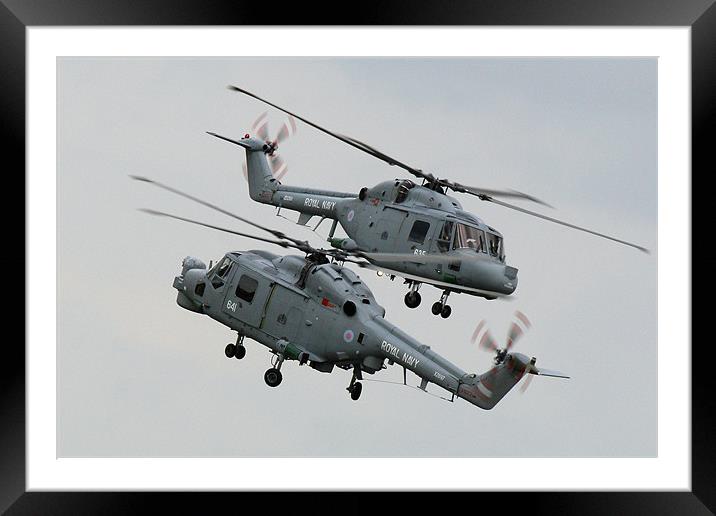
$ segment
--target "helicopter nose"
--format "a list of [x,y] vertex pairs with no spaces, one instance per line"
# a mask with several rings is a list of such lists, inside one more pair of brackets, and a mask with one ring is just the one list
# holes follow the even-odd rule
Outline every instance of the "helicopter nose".
[[173,286],[178,291],[176,301],[178,305],[188,310],[200,313],[203,313],[202,297],[203,297],[205,286],[204,280],[206,271],[203,269],[196,268],[188,270],[180,276],[175,276]]
[[504,266],[504,279],[503,286],[506,290],[506,294],[512,294],[516,289],[518,282],[517,274],[519,269],[509,266]]
[[518,283],[517,276],[518,269],[503,264],[485,261],[480,261],[467,266],[465,277],[471,277],[475,279],[473,286],[480,289],[496,292],[505,295],[510,295],[515,291]]
[[188,256],[182,261],[182,266],[181,273],[174,278],[173,287],[181,292],[193,291],[200,277],[202,277],[206,271],[206,266],[200,259]]

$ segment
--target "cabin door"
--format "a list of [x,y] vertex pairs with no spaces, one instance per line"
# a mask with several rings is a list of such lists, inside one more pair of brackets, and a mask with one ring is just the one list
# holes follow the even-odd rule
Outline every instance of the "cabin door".
[[242,267],[236,267],[233,276],[229,282],[224,303],[222,310],[230,316],[250,325],[260,327],[263,318],[266,303],[273,289],[273,284],[260,274]]

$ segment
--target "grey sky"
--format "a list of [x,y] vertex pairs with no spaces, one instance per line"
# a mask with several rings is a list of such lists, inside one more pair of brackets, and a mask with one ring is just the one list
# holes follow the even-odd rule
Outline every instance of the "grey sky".
[[[64,456],[656,456],[657,162],[657,61],[653,59],[224,59],[114,59],[66,58],[58,60],[58,292],[57,301],[58,455]],[[483,317],[500,341],[516,308],[526,313],[534,325],[517,350],[538,357],[538,365],[571,373],[572,380],[535,378],[525,396],[516,389],[489,412],[460,401],[451,404],[413,389],[366,381],[360,402],[351,402],[345,389],[351,373],[340,371],[328,375],[287,362],[282,385],[272,390],[262,381],[270,356],[267,349],[251,340],[245,360],[226,360],[222,350],[236,335],[216,322],[177,307],[171,282],[186,254],[214,261],[227,250],[280,249],[140,213],[135,208],[151,207],[231,227],[234,221],[126,178],[128,174],[147,175],[217,203],[240,214],[321,245],[321,238],[273,214],[273,208],[250,201],[241,172],[244,151],[204,134],[208,130],[231,136],[242,136],[266,107],[224,88],[233,82],[330,128],[356,137],[410,164],[466,184],[526,191],[557,207],[544,212],[651,248],[650,255],[463,196],[462,205],[504,233],[508,263],[520,269],[516,298],[508,303],[458,295],[450,297],[454,315],[448,321],[430,316],[429,307],[440,292],[424,287],[422,306],[412,311],[403,306],[404,285],[359,271],[387,311],[387,318],[467,371],[482,372],[490,366],[491,355],[472,348],[468,337]],[[299,123],[297,134],[278,150],[290,167],[284,183],[355,192],[387,178],[402,177],[401,172]],[[374,379],[400,382],[403,370],[392,366]],[[268,109],[273,134],[285,118]]]

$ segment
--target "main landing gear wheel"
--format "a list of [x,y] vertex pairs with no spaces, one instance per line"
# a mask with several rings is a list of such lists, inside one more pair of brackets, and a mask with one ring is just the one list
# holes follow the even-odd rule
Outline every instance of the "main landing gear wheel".
[[417,308],[421,302],[421,298],[420,294],[416,291],[409,291],[405,296],[404,301],[407,307],[412,308]]
[[246,354],[246,349],[243,344],[244,335],[238,334],[236,344],[228,344],[225,348],[225,354],[228,359],[234,357],[238,359],[242,359]]
[[405,296],[404,301],[406,305],[410,308],[415,308],[419,306],[421,302],[421,297],[418,291],[421,284],[418,282],[409,282],[410,286],[410,290]]
[[265,372],[264,379],[267,385],[271,387],[276,387],[281,383],[282,379],[282,374],[278,369],[274,368],[270,368]]
[[439,315],[443,318],[448,318],[451,314],[452,311],[450,306],[446,304],[450,291],[444,291],[441,296],[440,300],[434,303],[431,308],[433,315]]
[[350,394],[352,400],[357,401],[360,397],[362,390],[362,384],[359,382],[355,382],[349,390]]
[[360,397],[362,390],[362,384],[357,380],[362,380],[362,374],[361,369],[359,365],[354,365],[354,372],[352,376],[351,381],[349,385],[346,390],[349,392],[352,400],[357,401]]

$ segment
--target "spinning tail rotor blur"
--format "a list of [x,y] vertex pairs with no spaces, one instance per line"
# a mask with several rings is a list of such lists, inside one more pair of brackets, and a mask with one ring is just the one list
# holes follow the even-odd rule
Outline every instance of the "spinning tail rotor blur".
[[[273,176],[276,180],[280,180],[284,177],[288,170],[287,165],[281,156],[276,153],[279,145],[295,134],[297,128],[295,120],[290,114],[281,127],[275,138],[272,141],[269,136],[268,113],[264,111],[255,121],[252,126],[253,133],[268,144],[270,148],[267,154]],[[244,178],[248,182],[248,173],[246,163],[242,163],[242,169]]]
[[[470,338],[471,343],[478,346],[481,350],[494,353],[494,365],[499,365],[505,361],[514,347],[516,343],[527,331],[531,327],[531,323],[525,314],[517,310],[508,331],[504,347],[500,348],[497,342],[486,325],[486,320],[481,320],[476,327]],[[535,367],[535,360],[534,357],[521,373],[522,376],[527,376],[520,389],[521,394],[525,392],[531,383],[533,375],[551,376],[569,378],[561,372],[547,370]]]

